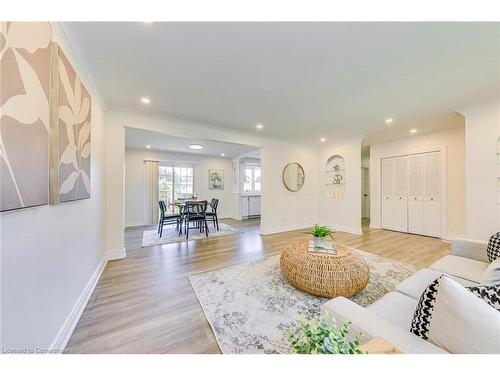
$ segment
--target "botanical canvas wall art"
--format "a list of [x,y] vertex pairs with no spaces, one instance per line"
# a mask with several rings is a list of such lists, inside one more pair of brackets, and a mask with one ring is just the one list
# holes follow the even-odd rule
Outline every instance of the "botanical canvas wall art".
[[46,204],[49,199],[49,166],[48,155],[49,133],[49,103],[52,29],[49,23],[41,22],[0,22],[0,188],[0,211],[5,211]]
[[54,44],[53,53],[58,57],[54,59],[53,74],[58,77],[53,83],[53,89],[54,103],[52,107],[53,114],[51,122],[51,203],[57,203],[90,198],[91,139],[91,98],[66,56],[58,46]]
[[209,189],[224,189],[224,170],[220,169],[209,169],[208,175],[209,185]]

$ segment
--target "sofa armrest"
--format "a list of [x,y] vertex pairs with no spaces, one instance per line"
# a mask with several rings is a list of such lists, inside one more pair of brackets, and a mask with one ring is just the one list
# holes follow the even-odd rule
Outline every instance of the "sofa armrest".
[[404,353],[419,354],[446,354],[447,352],[415,335],[410,332],[403,329],[376,315],[372,312],[361,306],[343,297],[337,297],[323,304],[323,314],[334,318],[338,326],[347,321],[352,322],[351,333],[351,338],[359,332],[363,333],[362,339],[363,343],[372,338],[381,337],[396,347]]
[[486,250],[487,248],[487,242],[475,240],[470,240],[458,238],[451,241],[451,254],[483,262],[490,263],[489,259],[488,259]]

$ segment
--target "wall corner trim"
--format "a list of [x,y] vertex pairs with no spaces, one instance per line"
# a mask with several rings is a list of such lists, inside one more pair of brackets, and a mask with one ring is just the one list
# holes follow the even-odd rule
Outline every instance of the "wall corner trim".
[[58,352],[62,353],[70,339],[77,324],[99,280],[104,270],[107,263],[106,255],[100,262],[94,272],[72,309],[66,320],[50,346],[50,352],[54,353]]
[[114,250],[110,250],[106,251],[105,255],[106,261],[109,261],[122,259],[126,257],[126,252],[125,248],[121,248],[123,249]]

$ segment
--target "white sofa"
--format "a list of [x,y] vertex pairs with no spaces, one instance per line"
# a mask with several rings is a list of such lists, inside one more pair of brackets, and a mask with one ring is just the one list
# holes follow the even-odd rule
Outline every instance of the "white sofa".
[[351,331],[353,335],[361,331],[363,334],[362,341],[365,342],[375,337],[381,337],[399,348],[403,353],[428,354],[434,353],[438,354],[447,352],[410,332],[410,327],[416,306],[421,295],[427,286],[441,275],[446,274],[464,286],[470,286],[479,284],[489,263],[486,252],[487,243],[483,242],[460,239],[454,239],[451,244],[451,254],[444,257],[432,264],[429,268],[420,270],[396,286],[394,291],[390,292],[374,303],[365,308],[343,297],[334,298],[323,305],[323,312],[335,318],[338,324],[348,321],[353,322]]

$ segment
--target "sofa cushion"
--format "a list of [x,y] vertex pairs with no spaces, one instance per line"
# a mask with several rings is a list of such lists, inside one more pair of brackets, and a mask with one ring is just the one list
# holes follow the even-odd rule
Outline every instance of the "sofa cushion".
[[487,247],[487,253],[488,259],[492,262],[495,260],[500,258],[500,232],[498,232],[490,237]]
[[474,354],[500,353],[500,312],[495,309],[461,285],[446,276],[441,276],[428,286],[419,300],[411,325],[411,332],[452,353]]
[[429,267],[432,269],[441,272],[445,274],[455,276],[478,283],[483,279],[483,275],[488,266],[488,263],[453,255],[447,255],[435,262]]
[[409,329],[415,310],[418,300],[410,297],[405,294],[398,292],[389,292],[377,301],[367,307],[368,310],[396,325],[404,329]]
[[[412,275],[395,286],[395,290],[405,294],[417,300],[421,298],[420,297],[429,284],[431,283],[439,277],[443,275],[443,272],[438,271],[430,269],[421,269]],[[450,275],[449,277],[466,287],[479,285],[478,283],[455,276]]]
[[491,262],[483,274],[482,281],[481,279],[481,284],[486,285],[491,285],[500,284],[500,258],[497,258],[497,259]]

